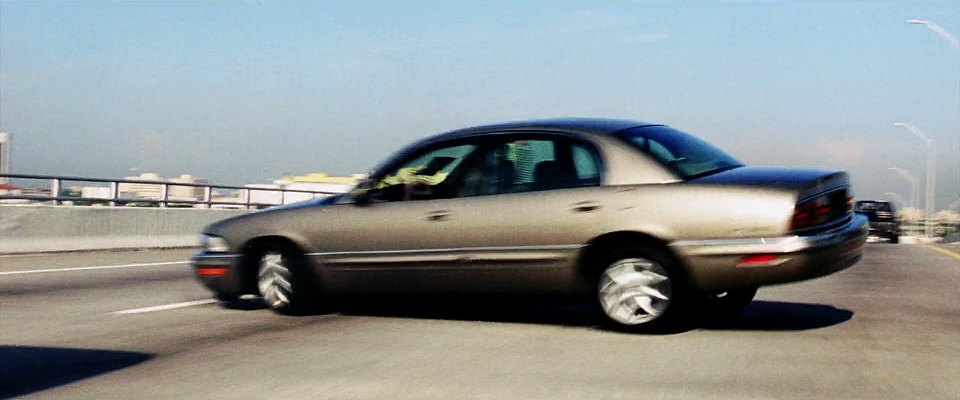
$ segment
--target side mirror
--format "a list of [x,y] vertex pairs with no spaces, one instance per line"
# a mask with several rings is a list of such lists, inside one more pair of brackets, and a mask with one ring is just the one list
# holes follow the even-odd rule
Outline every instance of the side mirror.
[[369,200],[369,189],[355,189],[349,192],[349,196],[354,204],[360,206],[368,204]]
[[353,201],[355,205],[365,205],[369,203],[369,198],[371,191],[372,183],[368,180],[362,181],[348,193],[349,197]]

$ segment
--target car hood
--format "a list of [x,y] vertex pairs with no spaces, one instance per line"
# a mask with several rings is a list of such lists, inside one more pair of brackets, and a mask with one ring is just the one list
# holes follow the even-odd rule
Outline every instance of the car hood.
[[294,203],[275,206],[258,211],[231,217],[221,220],[215,222],[206,226],[202,231],[205,234],[221,235],[224,230],[239,223],[253,219],[263,218],[264,215],[273,214],[279,212],[283,212],[300,209],[328,205],[333,204],[345,194],[338,194],[327,197],[308,200]]
[[272,211],[303,208],[331,204],[337,201],[343,194],[338,194],[321,198],[317,198],[293,203],[274,206],[265,209],[261,212],[268,212]]

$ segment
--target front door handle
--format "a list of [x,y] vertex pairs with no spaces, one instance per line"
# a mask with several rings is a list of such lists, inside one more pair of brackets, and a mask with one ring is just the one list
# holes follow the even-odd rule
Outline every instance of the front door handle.
[[438,222],[448,220],[450,216],[450,212],[446,210],[440,210],[438,211],[433,211],[428,213],[426,218],[430,221],[434,221]]
[[573,204],[570,209],[574,212],[589,212],[594,211],[603,207],[599,203],[592,201],[584,201]]

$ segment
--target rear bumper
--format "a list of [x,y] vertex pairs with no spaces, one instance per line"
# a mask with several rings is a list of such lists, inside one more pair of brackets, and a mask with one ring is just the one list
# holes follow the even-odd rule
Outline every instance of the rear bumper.
[[881,236],[886,237],[899,235],[899,225],[895,222],[875,222],[871,221],[873,222],[869,222],[869,234],[872,236]]
[[[868,235],[868,219],[855,213],[846,224],[826,232],[805,236],[794,236],[721,240],[678,241],[671,244],[671,248],[681,259],[687,268],[688,278],[696,290],[715,292],[799,281],[824,276],[852,266],[861,258],[863,245]],[[741,263],[744,257],[754,255],[772,255],[776,257],[768,262],[746,264]]]
[[240,254],[210,253],[201,252],[193,256],[192,261],[193,270],[195,275],[201,283],[216,294],[229,296],[231,295],[238,296],[242,294],[244,289],[239,271]]

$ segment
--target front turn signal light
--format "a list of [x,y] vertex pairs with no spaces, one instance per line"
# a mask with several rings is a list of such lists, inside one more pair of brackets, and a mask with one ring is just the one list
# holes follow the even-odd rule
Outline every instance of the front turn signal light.
[[199,267],[196,272],[198,276],[203,277],[214,277],[226,275],[228,269],[224,267]]

